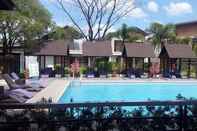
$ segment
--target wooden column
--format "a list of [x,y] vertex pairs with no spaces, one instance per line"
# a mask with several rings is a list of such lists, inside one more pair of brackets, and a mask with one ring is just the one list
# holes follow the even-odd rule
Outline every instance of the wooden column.
[[44,57],[44,70],[46,67],[46,56],[42,56]]
[[132,60],[132,67],[135,71],[136,67],[136,59],[134,57]]
[[61,62],[61,68],[63,68],[62,71],[62,77],[64,77],[64,63],[62,62],[64,62],[63,58],[65,57],[60,56]]
[[125,60],[127,60],[125,62],[126,66],[126,70],[128,70],[128,58],[126,56]]
[[63,56],[63,63],[64,61],[63,65],[64,69],[66,66],[66,62],[65,64],[66,60],[66,56]]
[[[148,60],[148,74],[149,74],[150,74],[150,70],[151,62],[149,57]],[[147,75],[149,76],[150,76],[150,75]]]
[[172,72],[173,66],[172,67],[173,63],[173,59],[170,59],[170,72]]
[[54,64],[53,62],[54,66],[54,68],[57,63],[56,60],[57,56],[53,56],[54,58]]
[[189,59],[188,62],[188,78],[190,78],[191,70],[191,59]]
[[181,74],[182,63],[182,59],[180,57],[179,62],[179,71]]
[[37,57],[39,64],[39,77],[41,77],[41,56],[37,56]]
[[142,64],[143,68],[142,66],[143,70],[143,74],[145,70],[145,67],[144,58],[142,58],[143,66]]

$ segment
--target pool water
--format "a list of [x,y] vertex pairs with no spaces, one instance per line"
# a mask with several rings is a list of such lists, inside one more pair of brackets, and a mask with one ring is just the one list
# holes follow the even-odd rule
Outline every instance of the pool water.
[[83,82],[81,83],[72,83],[66,90],[63,95],[59,100],[59,103],[65,103],[70,102],[71,98],[74,102],[96,102],[117,101],[144,101],[149,99],[154,100],[176,100],[176,96],[179,94],[187,98],[197,98],[197,83],[190,83],[186,82],[176,83],[169,82],[171,83],[152,83],[154,82],[140,83],[109,83],[102,82],[94,83],[96,82],[88,83]]

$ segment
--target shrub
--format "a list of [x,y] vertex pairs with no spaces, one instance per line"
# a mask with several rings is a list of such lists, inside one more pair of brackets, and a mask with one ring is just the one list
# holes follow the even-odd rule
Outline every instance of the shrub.
[[80,74],[86,74],[87,72],[87,67],[81,66],[80,69]]
[[70,68],[66,67],[64,69],[64,74],[69,74],[69,69]]

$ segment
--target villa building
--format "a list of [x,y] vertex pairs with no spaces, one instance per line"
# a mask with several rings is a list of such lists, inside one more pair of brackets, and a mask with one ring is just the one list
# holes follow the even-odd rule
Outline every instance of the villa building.
[[145,63],[149,64],[147,65],[148,69],[150,66],[151,58],[155,58],[154,50],[152,45],[148,43],[125,43],[125,45],[123,53],[123,57],[125,58],[126,68],[127,69],[131,68],[134,69],[140,68],[143,72],[148,72],[148,71],[147,67],[145,70]]
[[178,72],[180,73],[182,69],[182,67],[184,64],[187,69],[187,77],[189,78],[191,75],[191,66],[195,64],[196,64],[195,61],[196,57],[192,50],[191,46],[190,46],[186,44],[165,44],[162,49],[160,54],[159,57],[161,61],[161,71],[162,73],[171,72]]
[[197,21],[191,21],[193,22],[188,22],[176,24],[176,33],[179,38],[184,38],[188,37],[193,39],[194,43],[195,42],[197,41]]

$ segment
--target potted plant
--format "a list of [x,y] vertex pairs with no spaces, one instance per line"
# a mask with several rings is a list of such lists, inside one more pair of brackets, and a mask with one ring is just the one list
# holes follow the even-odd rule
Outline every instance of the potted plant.
[[64,69],[64,75],[65,77],[69,77],[70,73],[69,75],[69,69],[70,68],[66,67]]
[[55,77],[59,77],[58,78],[62,76],[62,72],[61,65],[60,64],[56,64],[54,67],[55,71]]
[[120,68],[120,64],[116,62],[113,62],[111,66],[112,68],[112,77],[116,77],[118,73]]
[[81,66],[80,69],[80,77],[85,77],[85,75],[87,72],[87,67]]
[[108,77],[112,77],[112,63],[114,62],[109,62],[106,64],[106,68],[108,73]]

